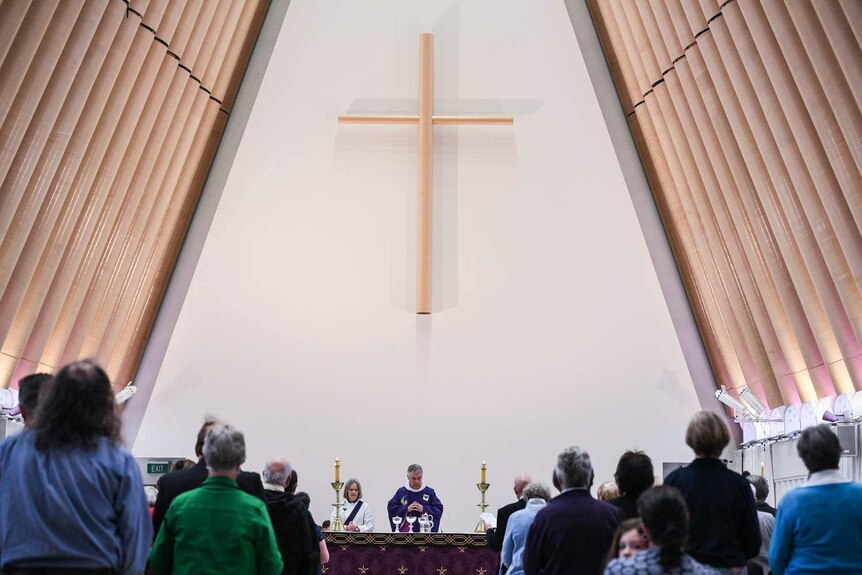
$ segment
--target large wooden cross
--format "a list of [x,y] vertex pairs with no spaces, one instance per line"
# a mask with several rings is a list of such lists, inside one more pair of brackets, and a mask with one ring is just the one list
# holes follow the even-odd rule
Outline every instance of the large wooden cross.
[[434,116],[433,111],[433,35],[429,33],[420,34],[420,46],[419,109],[418,115],[339,115],[338,122],[346,124],[419,124],[418,162],[417,215],[417,259],[416,314],[431,314],[432,234],[433,145],[433,124],[458,125],[472,124],[493,125],[512,125],[513,117],[459,116]]

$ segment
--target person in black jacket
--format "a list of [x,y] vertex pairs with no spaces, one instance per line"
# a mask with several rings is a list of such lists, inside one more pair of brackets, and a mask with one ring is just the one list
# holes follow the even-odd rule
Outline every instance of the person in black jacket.
[[525,508],[526,503],[523,498],[523,489],[532,482],[529,475],[522,473],[515,476],[513,490],[518,501],[506,505],[500,508],[497,513],[497,524],[496,528],[489,528],[485,531],[488,537],[487,541],[487,545],[499,553],[501,551],[507,524],[509,518],[514,512]]
[[692,463],[671,473],[665,480],[665,484],[679,489],[686,501],[690,515],[690,534],[686,551],[700,563],[725,570],[745,568],[747,560],[759,554],[761,543],[759,523],[751,486],[745,478],[728,468],[719,458],[723,450],[730,441],[730,433],[722,417],[712,412],[702,411],[693,416],[686,433],[686,443],[694,452],[696,457]]
[[285,489],[290,479],[296,477],[289,462],[283,459],[272,459],[266,463],[263,472],[265,499],[272,523],[278,548],[281,553],[284,565],[282,575],[315,575],[320,567],[320,557],[318,540],[313,525],[313,520],[305,504],[291,492]]
[[651,459],[643,451],[627,451],[621,457],[618,463],[614,477],[620,492],[620,496],[607,501],[621,510],[624,519],[638,518],[637,503],[639,496],[653,485],[655,480],[654,471]]
[[[509,518],[515,512],[525,508],[526,502],[523,497],[523,492],[527,485],[531,484],[531,477],[524,472],[515,476],[513,489],[518,501],[505,505],[499,509],[497,515],[497,526],[486,530],[488,548],[489,547],[498,553],[501,553]],[[505,573],[506,567],[502,566],[502,573]]]
[[[179,495],[198,487],[207,479],[208,473],[203,454],[203,448],[206,435],[212,427],[220,422],[213,418],[207,418],[198,433],[195,448],[195,453],[198,458],[198,463],[192,467],[178,471],[168,473],[160,478],[157,483],[158,493],[154,507],[153,513],[154,539],[157,534],[162,522],[173,499]],[[258,473],[240,471],[236,480],[239,486],[243,491],[264,501],[264,491],[260,476]]]

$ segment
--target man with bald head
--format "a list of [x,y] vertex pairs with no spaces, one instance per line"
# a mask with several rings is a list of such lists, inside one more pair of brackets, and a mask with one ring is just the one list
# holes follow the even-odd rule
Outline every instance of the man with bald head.
[[273,526],[277,545],[282,557],[284,565],[282,575],[309,575],[316,574],[319,561],[318,545],[315,532],[312,527],[314,521],[306,507],[294,494],[286,489],[294,472],[290,463],[282,458],[275,458],[266,462],[262,475],[263,479],[265,500]]
[[488,537],[488,546],[497,552],[501,552],[509,518],[514,512],[524,509],[526,506],[526,502],[523,498],[523,491],[532,481],[530,476],[525,473],[521,473],[515,476],[513,490],[518,501],[509,504],[499,509],[497,515],[497,527],[488,529],[486,533]]

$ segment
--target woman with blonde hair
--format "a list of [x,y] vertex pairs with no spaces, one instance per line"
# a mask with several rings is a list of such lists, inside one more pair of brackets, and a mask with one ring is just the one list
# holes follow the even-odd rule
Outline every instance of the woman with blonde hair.
[[620,496],[619,489],[614,481],[608,480],[599,485],[596,496],[597,500],[608,502]]

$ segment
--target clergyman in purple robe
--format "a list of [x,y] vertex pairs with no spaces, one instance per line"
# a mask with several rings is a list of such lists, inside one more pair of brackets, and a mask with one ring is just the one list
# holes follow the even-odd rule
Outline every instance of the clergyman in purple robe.
[[[433,518],[432,532],[438,532],[443,511],[443,505],[437,496],[434,490],[423,483],[423,468],[417,464],[412,464],[408,467],[407,474],[408,481],[406,485],[399,488],[387,505],[390,523],[393,533],[396,529],[392,520],[395,516],[405,519],[400,526],[400,531],[405,532],[410,531],[411,526],[406,520],[407,516],[418,517],[426,513]],[[412,532],[419,532],[420,528],[419,521],[412,523]]]

